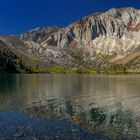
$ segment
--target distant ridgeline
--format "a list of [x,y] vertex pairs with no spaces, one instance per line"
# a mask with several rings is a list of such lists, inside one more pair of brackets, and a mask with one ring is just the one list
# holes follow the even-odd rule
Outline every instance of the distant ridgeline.
[[95,13],[85,17],[74,23],[65,28],[60,28],[53,26],[46,28],[37,28],[33,30],[28,31],[24,33],[19,36],[0,36],[0,72],[9,73],[87,73],[91,74],[100,73],[140,73],[140,10],[132,8],[126,8],[116,9],[114,8],[104,13]]

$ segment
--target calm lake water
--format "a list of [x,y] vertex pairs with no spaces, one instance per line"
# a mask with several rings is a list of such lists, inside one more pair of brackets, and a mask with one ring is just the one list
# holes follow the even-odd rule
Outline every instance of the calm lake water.
[[[71,139],[77,138],[77,133],[82,136],[84,130],[86,136],[90,136],[85,139],[93,139],[92,135],[97,135],[93,137],[99,140],[100,135],[98,134],[103,134],[102,139],[115,139],[117,140],[126,138],[131,140],[135,139],[140,140],[140,75],[116,75],[118,76],[108,75],[53,75],[42,74],[38,75],[0,75],[0,118],[9,118],[4,120],[8,123],[3,123],[3,121],[0,121],[0,129],[12,123],[15,128],[13,119],[20,118],[19,122],[28,120],[27,117],[40,119],[46,122],[46,128],[49,120],[53,120],[54,125],[58,127],[58,128],[66,125],[73,132]],[[14,134],[15,138],[16,137],[23,137],[23,132],[18,132],[15,137],[15,133],[14,131],[9,137]],[[62,133],[61,136],[56,137],[60,140],[62,135],[64,140],[64,136]],[[2,135],[0,132],[0,138],[4,137],[4,132]],[[10,130],[7,128],[8,129],[5,133],[5,136]],[[60,121],[59,123],[55,124],[54,121]],[[46,129],[37,127],[41,130],[39,131]],[[16,123],[18,130],[18,120]],[[12,121],[6,121],[9,120],[10,117]],[[71,127],[67,125],[75,125]],[[71,132],[67,132],[68,136]],[[82,139],[80,135],[78,139]],[[55,134],[47,134],[50,135],[57,135]],[[20,125],[23,126],[24,124]]]

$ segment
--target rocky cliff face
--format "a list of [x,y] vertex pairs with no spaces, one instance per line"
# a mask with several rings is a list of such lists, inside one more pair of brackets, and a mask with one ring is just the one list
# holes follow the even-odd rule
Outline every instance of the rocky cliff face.
[[39,27],[35,29],[29,31],[22,34],[21,33],[20,39],[22,40],[29,41],[33,41],[39,43],[43,42],[43,41],[47,40],[47,39],[50,35],[51,34],[56,32],[60,29],[59,28],[55,26],[52,26],[47,28],[43,27],[41,27],[43,28]]
[[[25,41],[28,39],[29,43],[30,41],[30,46],[35,47],[35,45],[31,45],[31,41],[34,41],[34,43],[38,43],[41,47],[37,47],[42,55],[43,54],[60,63],[64,55],[68,58],[71,62],[74,61],[75,57],[79,57],[84,62],[93,65],[99,64],[99,60],[107,56],[110,62],[115,62],[120,59],[124,58],[131,53],[135,52],[136,48],[138,51],[140,44],[140,10],[132,8],[128,8],[116,9],[114,8],[104,13],[97,13],[87,16],[63,29],[55,29],[55,31],[49,31],[49,35],[44,35],[44,29],[42,29],[39,35],[39,41],[32,38],[38,38],[37,30],[21,35],[21,39]],[[45,36],[45,39],[40,39],[41,36]],[[35,31],[35,37],[33,34]]]
[[31,58],[35,56],[39,56],[39,61],[44,63],[59,64],[65,66],[73,67],[84,66],[93,67],[97,66],[102,67],[106,67],[115,63],[120,64],[124,64],[130,67],[130,62],[133,63],[133,60],[136,61],[136,58],[140,56],[140,10],[132,8],[126,8],[116,9],[114,8],[104,13],[95,13],[85,17],[74,23],[65,28],[52,27],[44,28],[38,28],[34,29],[22,34],[19,38],[20,42],[21,41],[26,45],[28,54]]

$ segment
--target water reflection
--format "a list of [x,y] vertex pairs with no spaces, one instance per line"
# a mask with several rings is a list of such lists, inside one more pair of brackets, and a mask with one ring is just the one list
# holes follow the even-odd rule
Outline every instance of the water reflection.
[[140,89],[139,85],[140,81],[140,75],[132,76],[105,76],[101,75],[97,76],[83,75],[0,75],[0,110],[6,110],[21,109],[25,112],[30,115],[36,115],[47,119],[58,118],[66,118],[77,124],[82,126],[93,132],[99,132],[107,134],[113,138],[118,140],[124,137],[128,137],[131,139],[135,139],[140,137]]
[[[42,118],[48,119],[52,118],[57,119],[62,118],[66,118],[70,120],[76,124],[80,125],[89,130],[93,132],[103,133],[109,136],[113,139],[118,140],[124,138],[135,139],[139,137],[140,137],[140,116],[130,111],[123,111],[121,102],[117,104],[115,104],[109,108],[104,107],[94,103],[90,103],[86,106],[82,104],[82,97],[79,98],[81,99],[73,98],[68,100],[66,99],[62,99],[58,100],[57,98],[49,99],[51,100],[46,100],[39,102],[34,103],[24,107],[23,111],[30,115],[44,117]],[[91,97],[86,97],[89,98]]]

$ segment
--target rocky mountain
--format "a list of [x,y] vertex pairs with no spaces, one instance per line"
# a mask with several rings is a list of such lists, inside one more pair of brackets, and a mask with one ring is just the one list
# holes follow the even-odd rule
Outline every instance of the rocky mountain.
[[55,26],[53,27],[47,27],[49,28],[41,27],[43,28],[39,27],[37,28],[29,31],[22,34],[21,33],[20,39],[22,40],[29,41],[33,41],[39,43],[43,42],[43,41],[47,40],[50,35],[51,34],[56,32],[60,29],[59,28]]
[[25,67],[31,65],[39,67],[48,68],[52,66],[59,65],[63,66],[67,68],[73,68],[86,67],[90,68],[95,67],[100,68],[106,68],[112,66],[117,65],[125,66],[125,69],[129,72],[140,72],[140,60],[139,62],[140,54],[140,10],[132,8],[123,8],[119,9],[113,8],[108,11],[104,13],[95,13],[85,17],[74,23],[65,28],[59,28],[54,26],[46,28],[37,28],[24,33],[17,37],[10,36],[0,37],[0,49],[3,45],[10,50],[12,55],[15,55],[23,61]]

